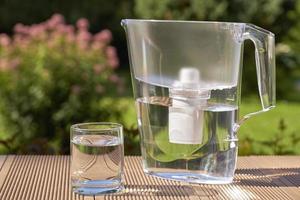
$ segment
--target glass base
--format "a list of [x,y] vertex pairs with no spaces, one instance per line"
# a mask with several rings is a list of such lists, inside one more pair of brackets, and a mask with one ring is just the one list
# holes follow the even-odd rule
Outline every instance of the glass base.
[[200,174],[188,172],[154,172],[145,170],[145,173],[149,175],[165,179],[179,181],[187,182],[191,183],[206,184],[228,184],[232,182],[233,181],[233,177],[221,177],[211,176],[203,174]]
[[124,188],[125,187],[121,184],[108,184],[107,181],[96,181],[94,180],[90,182],[89,181],[85,181],[84,184],[78,184],[78,183],[72,186],[73,192],[78,193],[76,194],[92,196],[97,195],[103,195],[112,193],[121,192]]

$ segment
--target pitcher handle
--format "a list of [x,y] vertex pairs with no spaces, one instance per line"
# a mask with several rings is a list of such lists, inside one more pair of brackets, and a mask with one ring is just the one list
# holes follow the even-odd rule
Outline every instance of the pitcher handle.
[[250,39],[254,43],[255,49],[255,56],[257,76],[259,92],[260,100],[261,100],[262,110],[255,112],[247,114],[243,117],[239,123],[240,125],[244,121],[252,116],[260,113],[265,112],[275,107],[276,98],[275,91],[275,37],[273,33],[251,24],[246,24],[245,29],[243,36],[243,40]]

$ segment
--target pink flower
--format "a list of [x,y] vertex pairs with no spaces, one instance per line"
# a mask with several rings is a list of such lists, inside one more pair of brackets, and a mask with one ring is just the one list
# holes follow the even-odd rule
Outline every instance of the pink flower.
[[112,34],[110,30],[106,29],[103,30],[95,35],[94,37],[94,41],[98,41],[102,42],[107,43],[111,42],[112,38]]
[[66,36],[66,40],[71,43],[75,41],[75,35],[73,34],[67,34]]
[[83,31],[79,31],[77,35],[77,39],[83,41],[90,41],[92,37],[90,33],[87,31],[81,30]]
[[11,40],[8,35],[4,34],[0,34],[0,46],[4,46],[5,47],[9,46],[9,45],[11,42]]
[[104,69],[103,65],[99,64],[97,64],[93,66],[93,70],[96,75],[100,74],[103,70]]
[[57,31],[60,33],[65,34],[74,34],[74,27],[70,25],[59,24],[57,27]]
[[17,69],[20,63],[20,60],[17,58],[13,59],[10,63],[10,67],[9,65],[10,69],[14,70]]
[[96,50],[97,51],[102,50],[105,46],[105,44],[101,42],[97,42],[95,41],[91,43],[91,46],[92,50]]
[[23,36],[18,34],[15,34],[13,37],[13,45],[18,48],[18,47],[23,48],[27,48],[28,44],[30,44],[30,40]]
[[89,32],[84,30],[80,30],[79,33],[78,33],[76,38],[78,46],[82,49],[86,49],[88,46],[92,36],[91,35]]
[[108,61],[108,65],[113,69],[117,68],[119,66],[119,62],[118,58],[114,57],[116,58],[109,58]]
[[45,37],[45,33],[46,27],[40,24],[36,24],[32,25],[29,29],[29,32],[30,36],[35,37],[43,38]]
[[68,34],[74,34],[74,30],[75,30],[73,26],[71,25],[66,25],[65,28],[65,33]]
[[117,53],[116,52],[116,48],[112,46],[108,46],[106,49],[106,54],[108,58],[116,57]]
[[[75,40],[75,28],[73,26],[69,25],[59,24],[57,27],[57,32],[55,33],[54,31],[54,38],[55,38],[59,37],[64,36],[66,37],[66,41],[70,42],[74,42]],[[55,35],[56,33],[58,35]]]
[[108,61],[107,60],[108,65],[114,69],[119,66],[119,61],[117,55],[116,48],[111,46],[109,46],[106,48],[106,52],[105,52],[107,57]]
[[23,25],[24,24],[18,23],[14,26],[14,32],[18,34],[27,34],[28,32],[28,27]]
[[59,24],[64,24],[65,22],[64,17],[60,14],[54,14],[46,23],[47,28],[52,29],[56,28]]
[[75,36],[74,27],[70,25],[59,24],[57,27],[57,32],[53,32],[53,34],[54,38],[55,38],[63,36],[67,39],[65,40],[69,42],[74,42],[75,40]]
[[89,27],[89,21],[85,18],[80,18],[76,23],[77,28],[83,30],[87,30]]

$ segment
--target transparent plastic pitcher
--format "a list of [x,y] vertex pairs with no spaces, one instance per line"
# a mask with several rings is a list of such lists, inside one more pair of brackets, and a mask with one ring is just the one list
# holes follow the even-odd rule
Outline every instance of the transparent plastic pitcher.
[[[141,144],[141,148],[144,173],[170,179],[198,183],[222,184],[232,182],[236,165],[238,146],[237,132],[241,123],[252,115],[267,111],[275,106],[275,69],[274,36],[271,32],[250,24],[240,23],[188,21],[139,20],[124,19],[121,23],[125,30],[127,37],[134,94],[136,104]],[[239,118],[239,107],[241,90],[242,70],[243,42],[248,39],[254,43],[258,86],[262,110]]]

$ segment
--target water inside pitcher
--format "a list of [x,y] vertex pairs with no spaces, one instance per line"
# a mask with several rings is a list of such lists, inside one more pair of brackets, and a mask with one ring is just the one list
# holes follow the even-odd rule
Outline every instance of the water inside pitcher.
[[[198,183],[222,184],[232,182],[235,169],[238,150],[237,132],[241,122],[255,114],[269,110],[275,105],[275,71],[274,48],[274,35],[268,31],[252,25],[241,23],[211,22],[179,21],[149,20],[128,20],[121,20],[127,36],[134,95],[136,104],[143,162],[143,169],[148,174],[169,179]],[[239,118],[240,89],[241,85],[242,57],[243,43],[246,38],[254,42],[256,50],[256,62],[259,90],[263,110]]]

